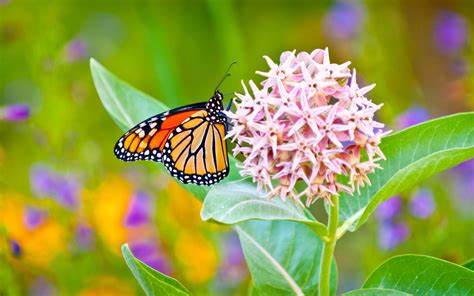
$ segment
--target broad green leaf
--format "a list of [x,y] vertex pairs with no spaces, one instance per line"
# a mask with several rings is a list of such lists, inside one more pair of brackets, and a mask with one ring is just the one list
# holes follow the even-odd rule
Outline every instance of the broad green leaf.
[[418,255],[403,255],[389,259],[375,270],[369,277],[362,288],[378,288],[393,289],[416,295],[473,295],[474,291],[474,272],[464,267],[439,259],[433,257]]
[[127,244],[122,246],[122,254],[129,268],[147,295],[190,295],[189,291],[180,283],[175,279],[167,276],[159,272],[148,266],[138,259],[133,256]]
[[390,289],[374,288],[370,288],[368,289],[360,289],[351,291],[343,294],[345,296],[406,296],[413,295],[407,293],[396,290]]
[[[145,119],[170,109],[167,106],[155,99],[132,87],[118,78],[95,60],[91,58],[90,63],[91,71],[96,89],[105,108],[109,114],[123,131],[126,131]],[[193,193],[198,199],[203,200],[209,189],[204,186],[186,185],[179,183]],[[226,182],[240,178],[237,170],[235,166],[235,159],[230,156],[230,175],[222,182]],[[112,148],[114,143],[110,143]]]
[[364,187],[359,194],[352,196],[345,194],[340,199],[341,204],[340,211],[340,228],[339,233],[343,233],[346,229],[353,230],[361,226],[380,203],[394,195],[408,189],[433,175],[474,157],[474,112],[452,115],[425,122],[384,138],[380,147],[386,156],[387,160],[381,162],[382,170],[378,170],[370,176],[372,185]]
[[140,91],[132,87],[118,78],[95,60],[91,58],[90,66],[93,79],[96,89],[105,108],[110,115],[114,120],[124,131],[129,129],[138,123],[158,113],[164,112],[169,109],[165,105]]
[[254,185],[244,180],[231,182],[214,186],[207,195],[203,204],[201,214],[201,218],[205,221],[211,219],[224,224],[234,224],[248,220],[256,219],[263,220],[287,220],[305,223],[314,230],[321,236],[326,236],[326,230],[325,225],[319,222],[302,206],[300,206],[289,200],[284,202],[277,198],[271,200],[262,193],[258,191]]
[[[252,291],[255,295],[317,295],[319,275],[319,263],[323,245],[322,241],[304,224],[287,221],[247,221],[234,226],[239,236],[245,257],[254,282],[254,287]],[[333,266],[331,274],[331,294],[335,294],[337,285],[337,271],[333,260]]]
[[474,259],[472,259],[468,261],[463,264],[462,266],[469,269],[474,271]]

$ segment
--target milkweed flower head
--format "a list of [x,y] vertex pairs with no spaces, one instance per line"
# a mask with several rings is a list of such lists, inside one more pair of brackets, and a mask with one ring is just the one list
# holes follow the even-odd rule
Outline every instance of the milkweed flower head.
[[243,82],[244,93],[235,95],[234,103],[236,107],[235,112],[226,112],[233,123],[228,135],[237,145],[233,151],[234,155],[242,154],[245,159],[242,164],[241,175],[251,176],[260,189],[266,189],[270,195],[299,200],[305,197],[307,207],[318,198],[324,198],[330,201],[330,197],[342,192],[352,193],[370,182],[367,176],[381,166],[376,162],[385,158],[379,147],[382,137],[388,133],[382,131],[384,125],[374,120],[374,113],[383,106],[375,104],[365,96],[375,85],[359,87],[356,80],[356,71],[348,69],[350,62],[340,64],[330,63],[328,50],[317,49],[312,52],[283,52],[278,63],[265,56],[270,70],[256,73],[266,78],[259,85],[249,80],[250,91]]

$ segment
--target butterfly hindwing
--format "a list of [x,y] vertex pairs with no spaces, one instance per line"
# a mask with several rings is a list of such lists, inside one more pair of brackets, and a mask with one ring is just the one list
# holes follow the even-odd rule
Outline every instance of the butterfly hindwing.
[[218,182],[228,175],[228,165],[227,148],[225,138],[225,123],[212,120],[207,111],[203,110],[194,114],[173,131],[165,145],[163,162],[172,175],[180,180],[184,183],[194,183],[200,185],[210,185]]

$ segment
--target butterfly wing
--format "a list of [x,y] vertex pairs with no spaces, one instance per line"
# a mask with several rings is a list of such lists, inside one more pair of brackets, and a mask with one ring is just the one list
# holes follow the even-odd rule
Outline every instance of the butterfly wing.
[[116,157],[124,161],[149,160],[160,162],[162,159],[164,146],[172,132],[185,120],[197,112],[204,110],[206,103],[199,103],[178,108],[156,115],[141,122],[124,134],[117,142],[114,149]]
[[225,119],[216,121],[211,119],[206,110],[202,110],[193,114],[185,120],[177,127],[173,131],[164,145],[163,156],[163,162],[172,175],[184,183],[192,183],[200,185],[211,185],[218,182],[227,176],[229,172],[229,164],[225,137],[226,131]]

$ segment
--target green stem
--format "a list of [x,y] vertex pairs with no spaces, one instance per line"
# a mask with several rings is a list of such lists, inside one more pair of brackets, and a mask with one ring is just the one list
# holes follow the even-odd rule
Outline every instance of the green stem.
[[329,216],[328,221],[328,232],[327,239],[324,243],[323,249],[320,262],[319,292],[319,296],[325,296],[330,295],[330,281],[331,265],[334,251],[337,239],[336,233],[338,224],[339,200],[337,196],[334,196],[332,200],[333,204],[330,208]]

